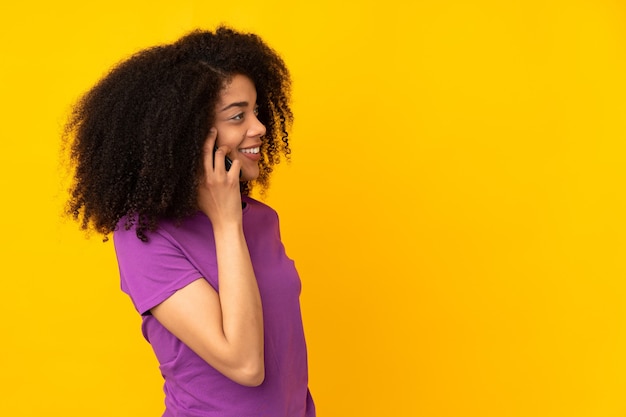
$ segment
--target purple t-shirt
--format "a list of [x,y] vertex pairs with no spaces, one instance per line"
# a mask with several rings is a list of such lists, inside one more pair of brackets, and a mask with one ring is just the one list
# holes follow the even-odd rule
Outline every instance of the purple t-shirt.
[[206,279],[215,290],[219,291],[214,237],[210,220],[201,212],[186,219],[177,227],[172,221],[162,221],[156,231],[147,234],[149,240],[145,243],[137,238],[134,229],[124,230],[122,218],[119,230],[114,233],[114,241],[120,272],[122,290],[130,296],[135,307],[142,316],[142,333],[151,345],[157,357],[164,380],[166,417],[315,417],[315,409],[308,387],[307,356],[299,300],[301,282],[292,260],[287,257],[280,236],[278,217],[275,211],[266,205],[248,197],[242,197],[246,205],[243,211],[243,227],[263,305],[265,353],[265,380],[259,387],[245,387],[232,381],[213,368],[167,330],[148,311],[165,300],[175,292],[198,279]]

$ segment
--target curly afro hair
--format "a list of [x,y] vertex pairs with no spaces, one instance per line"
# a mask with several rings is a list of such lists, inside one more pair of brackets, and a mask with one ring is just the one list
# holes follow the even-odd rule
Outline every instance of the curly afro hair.
[[86,230],[92,229],[104,235],[104,240],[114,231],[122,218],[126,216],[125,229],[135,225],[137,237],[147,241],[146,231],[156,229],[161,218],[180,220],[197,211],[197,190],[203,171],[203,146],[214,118],[214,109],[222,89],[232,76],[239,74],[249,77],[255,85],[257,92],[258,118],[266,127],[261,153],[259,177],[253,183],[241,182],[242,194],[248,194],[256,183],[264,191],[268,185],[272,167],[290,154],[288,135],[293,119],[290,103],[290,75],[282,59],[256,35],[221,27],[213,31],[193,31],[172,44],[157,46],[141,51],[116,66],[75,104],[64,132],[65,145],[68,150],[73,181],[66,211]]

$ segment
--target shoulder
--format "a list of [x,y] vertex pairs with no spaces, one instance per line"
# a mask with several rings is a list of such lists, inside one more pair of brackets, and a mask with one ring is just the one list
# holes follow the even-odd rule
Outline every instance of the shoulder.
[[278,223],[278,214],[275,209],[264,203],[248,196],[242,196],[242,201],[247,205],[244,209],[244,222],[260,224],[265,224],[269,225]]
[[270,211],[275,211],[274,209],[265,203],[264,203],[249,196],[242,195],[242,201],[248,206],[254,207],[259,210]]
[[121,281],[121,286],[123,291],[130,295],[137,310],[143,314],[170,296],[176,291],[193,281],[210,273],[200,273],[199,266],[195,261],[193,249],[201,246],[190,231],[194,231],[195,221],[182,223],[180,228],[174,221],[166,221],[160,222],[158,228],[154,231],[146,233],[147,241],[143,241],[138,238],[134,227],[127,227],[123,218],[113,236],[114,245]]
[[277,213],[275,209],[265,203],[248,196],[242,196],[242,202],[244,202],[246,206],[243,212],[251,211],[255,214],[268,215],[277,216]]
[[116,229],[113,234],[113,240],[116,250],[122,249],[127,250],[131,250],[135,248],[139,250],[144,250],[157,247],[166,244],[172,246],[184,245],[189,239],[193,240],[194,236],[199,234],[212,236],[206,230],[211,228],[210,222],[206,216],[199,212],[180,221],[176,221],[172,219],[163,219],[159,220],[156,230],[145,233],[147,239],[145,242],[137,237],[135,225],[129,224],[125,216],[119,221]]

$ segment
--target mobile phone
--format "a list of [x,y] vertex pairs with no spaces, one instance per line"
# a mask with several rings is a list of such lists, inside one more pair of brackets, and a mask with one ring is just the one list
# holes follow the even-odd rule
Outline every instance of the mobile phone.
[[[225,167],[226,171],[229,171],[232,165],[232,160],[227,156],[225,156]],[[214,159],[215,157],[215,152],[217,151],[218,147],[216,144],[214,147],[213,154]],[[239,175],[241,178],[242,173],[240,169]]]
[[[232,161],[227,155],[225,158],[225,167],[226,171],[229,171],[232,165]],[[215,157],[215,152],[217,151],[218,147],[216,144],[214,147],[213,154],[214,159]]]

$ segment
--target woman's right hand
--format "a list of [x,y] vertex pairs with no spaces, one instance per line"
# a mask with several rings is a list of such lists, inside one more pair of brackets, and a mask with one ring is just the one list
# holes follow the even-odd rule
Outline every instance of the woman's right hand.
[[242,210],[239,175],[240,163],[237,159],[233,160],[230,170],[226,172],[225,163],[225,157],[231,150],[226,146],[222,146],[213,152],[216,143],[217,133],[216,128],[211,128],[203,149],[204,155],[204,175],[198,190],[198,206],[209,218],[215,227],[224,223],[237,222],[241,223],[242,215]]

